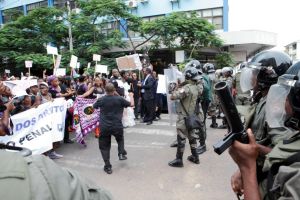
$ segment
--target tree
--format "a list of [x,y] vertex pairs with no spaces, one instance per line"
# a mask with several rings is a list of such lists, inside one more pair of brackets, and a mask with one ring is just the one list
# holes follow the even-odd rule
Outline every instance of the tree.
[[193,51],[197,50],[203,47],[222,47],[222,41],[215,32],[215,27],[205,19],[198,17],[195,12],[189,14],[181,12],[177,12],[164,17],[159,18],[155,20],[149,22],[143,23],[142,31],[144,35],[145,34],[153,36],[151,41],[155,47],[160,47],[158,46],[164,45],[171,49],[180,48],[188,50],[191,50],[191,56],[193,53]]
[[24,60],[33,60],[34,66],[32,70],[37,71],[42,68],[53,68],[53,62],[51,57],[46,55],[46,45],[50,43],[60,48],[66,45],[67,28],[62,20],[57,20],[58,16],[63,16],[63,11],[53,8],[40,8],[32,11],[26,16],[20,16],[16,21],[6,24],[0,31],[0,52],[1,64],[7,67],[20,69],[24,69]]
[[224,67],[232,66],[234,63],[233,58],[231,53],[227,52],[222,52],[218,54],[217,54],[215,58],[216,62],[217,68],[220,69]]

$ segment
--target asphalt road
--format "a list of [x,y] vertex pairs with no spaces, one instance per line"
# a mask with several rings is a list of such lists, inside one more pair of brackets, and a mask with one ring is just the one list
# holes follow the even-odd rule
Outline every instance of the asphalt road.
[[[184,156],[184,168],[173,168],[168,166],[168,162],[175,158],[176,148],[170,148],[169,145],[176,137],[175,126],[170,126],[168,119],[168,115],[163,115],[161,120],[149,126],[138,123],[135,127],[125,128],[125,146],[128,153],[128,160],[119,162],[117,154],[117,146],[114,139],[111,151],[111,163],[113,167],[113,174],[109,175],[103,171],[104,164],[98,148],[98,142],[92,134],[86,138],[88,146],[85,148],[77,144],[64,144],[56,152],[63,154],[64,158],[55,161],[60,165],[76,170],[83,176],[91,180],[96,184],[110,191],[116,200],[217,200],[231,200],[236,198],[230,187],[230,178],[236,167],[226,151],[221,157],[214,152],[212,146],[215,142],[222,138],[225,133],[225,130],[213,129],[208,128],[208,136],[207,143],[208,151],[200,156],[200,165],[196,165],[185,159],[190,155],[190,150],[187,144]],[[207,123],[210,124],[210,119]]]

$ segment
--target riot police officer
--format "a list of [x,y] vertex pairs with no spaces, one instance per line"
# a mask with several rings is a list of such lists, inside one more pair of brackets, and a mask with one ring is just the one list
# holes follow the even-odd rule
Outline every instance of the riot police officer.
[[192,155],[188,156],[188,160],[196,164],[200,163],[198,155],[196,151],[197,144],[196,140],[197,136],[194,131],[188,131],[185,124],[185,117],[189,114],[193,114],[197,103],[197,99],[199,98],[202,93],[203,88],[201,84],[198,84],[201,78],[198,71],[194,66],[189,68],[184,71],[186,82],[182,87],[179,87],[172,93],[171,100],[180,100],[181,102],[178,107],[177,114],[178,112],[176,124],[177,136],[177,144],[178,142],[177,148],[176,159],[170,162],[169,161],[169,166],[176,167],[183,167],[183,161],[182,161],[185,145],[186,138],[188,138],[191,150]]
[[[265,147],[273,146],[277,143],[275,137],[273,139],[269,136],[275,131],[276,133],[278,130],[271,129],[267,126],[266,119],[266,109],[265,109],[267,97],[269,90],[272,85],[277,83],[278,77],[284,74],[292,64],[290,57],[286,54],[282,52],[269,50],[261,52],[254,56],[244,69],[242,70],[241,75],[240,82],[242,91],[245,92],[253,89],[253,99],[252,106],[247,110],[247,114],[249,114],[245,116],[245,128],[251,128],[258,146],[263,153],[259,156],[257,160],[257,164],[258,182],[263,184],[265,183],[261,183],[266,175],[262,170],[265,157],[262,155],[268,153],[269,149]],[[240,177],[240,173],[239,171],[234,174],[232,178],[232,182],[236,182]],[[284,127],[279,127],[280,131],[286,131]],[[282,94],[276,94],[279,96]]]
[[232,182],[232,186],[235,192],[243,192],[245,199],[251,198],[252,199],[300,199],[300,193],[299,187],[300,181],[300,139],[299,141],[300,129],[300,83],[299,79],[300,61],[291,67],[287,72],[287,73],[279,77],[277,84],[272,85],[269,90],[265,108],[266,112],[266,122],[270,128],[281,128],[283,126],[288,127],[291,131],[287,133],[277,129],[276,137],[280,138],[278,142],[268,154],[264,164],[264,170],[268,175],[266,187],[262,187],[258,190],[258,183],[256,177],[260,176],[256,172],[256,160],[259,154],[261,154],[259,144],[257,144],[253,135],[248,133],[250,140],[249,144],[242,144],[238,142],[235,142],[230,150],[230,154],[241,170],[241,173],[243,185],[238,185]]

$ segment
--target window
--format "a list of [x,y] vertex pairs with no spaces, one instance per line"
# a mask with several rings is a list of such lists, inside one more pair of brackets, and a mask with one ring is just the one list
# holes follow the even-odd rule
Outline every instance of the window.
[[3,18],[3,23],[7,23],[13,21],[14,21],[19,17],[23,15],[24,15],[23,7],[21,6],[19,7],[17,7],[5,10],[2,12]]
[[107,35],[114,31],[114,30],[119,29],[119,24],[115,22],[105,22],[107,23],[102,23],[101,26],[101,33]]
[[223,9],[221,8],[217,8],[212,10],[213,12],[213,16],[222,16],[223,14]]
[[27,12],[29,12],[37,8],[43,7],[47,7],[48,5],[48,1],[46,0],[43,1],[27,5]]
[[212,22],[215,26],[217,30],[219,30],[223,28],[223,17],[214,17],[212,20]]
[[[54,0],[54,7],[61,8],[65,8],[67,4],[67,2],[68,0]],[[69,0],[70,4],[71,9],[75,9],[76,7],[76,5],[75,0]]]
[[203,10],[202,13],[202,17],[211,17],[212,15],[212,10],[210,9],[206,10]]

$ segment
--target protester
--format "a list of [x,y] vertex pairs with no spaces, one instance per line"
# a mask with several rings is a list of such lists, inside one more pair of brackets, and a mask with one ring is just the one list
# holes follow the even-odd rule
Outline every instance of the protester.
[[138,87],[138,83],[139,81],[136,73],[133,73],[132,76],[132,80],[131,89],[133,93],[134,103],[134,111],[135,119],[138,119],[139,117],[139,108],[140,92],[140,88]]
[[150,68],[146,68],[144,72],[145,78],[142,84],[137,85],[140,86],[141,90],[142,99],[142,103],[145,109],[145,115],[143,121],[144,122],[148,125],[151,125],[153,122],[155,111],[155,95],[154,97],[155,84],[156,82],[152,75],[152,71]]
[[100,108],[101,112],[100,118],[101,130],[101,134],[99,138],[99,147],[105,164],[104,169],[105,173],[112,174],[112,166],[110,162],[111,136],[114,136],[118,144],[118,152],[119,160],[125,160],[128,158],[126,157],[127,153],[124,147],[124,136],[122,120],[124,108],[134,105],[129,102],[122,97],[115,95],[116,89],[112,83],[108,83],[105,88],[106,96],[103,97],[97,100],[97,102],[92,106],[97,109]]

